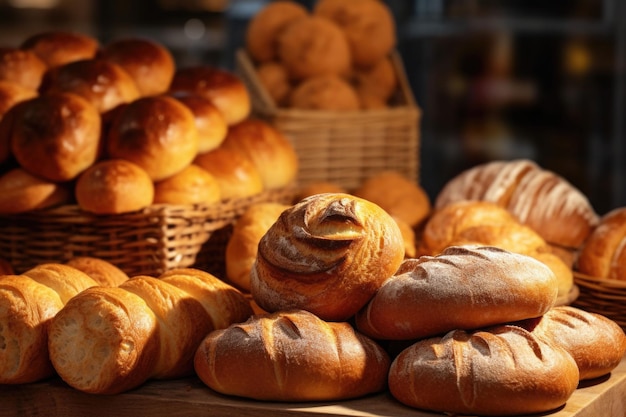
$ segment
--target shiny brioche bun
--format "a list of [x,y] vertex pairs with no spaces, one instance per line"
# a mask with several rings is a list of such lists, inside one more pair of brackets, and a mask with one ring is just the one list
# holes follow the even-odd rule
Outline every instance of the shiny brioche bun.
[[335,75],[322,75],[309,77],[293,89],[289,98],[290,107],[305,110],[349,111],[355,111],[360,109],[360,100],[353,86],[342,77]]
[[194,94],[183,94],[174,96],[180,101],[188,107],[194,115],[198,134],[198,153],[204,153],[219,147],[225,138],[228,130],[228,126],[223,115],[217,107],[209,100],[204,97]]
[[164,180],[155,183],[154,204],[209,204],[219,202],[221,198],[221,191],[218,181],[207,171],[195,164],[190,164],[180,172]]
[[7,120],[3,121],[6,115],[13,106],[20,102],[33,98],[38,95],[36,91],[8,81],[0,81],[0,164],[6,162],[10,156],[10,146],[9,133],[12,128],[8,125],[12,122],[8,119],[12,116],[7,116]]
[[94,58],[98,52],[99,42],[94,38],[86,34],[68,31],[58,30],[51,30],[37,33],[25,39],[21,46],[22,49],[31,51],[37,55],[49,68],[53,68],[62,65],[75,61]]
[[0,214],[13,214],[27,212],[34,210],[42,209],[66,203],[70,201],[71,194],[66,185],[53,182],[37,177],[18,167],[10,170],[0,176]]
[[0,80],[10,82],[31,90],[37,90],[40,86],[47,69],[46,64],[42,61],[32,52],[10,47],[0,47]]

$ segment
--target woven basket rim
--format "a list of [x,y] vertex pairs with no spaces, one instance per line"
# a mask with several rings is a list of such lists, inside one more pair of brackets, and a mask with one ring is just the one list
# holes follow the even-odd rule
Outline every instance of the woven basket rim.
[[613,291],[623,289],[626,293],[626,281],[607,278],[596,277],[585,274],[578,271],[573,271],[574,276],[575,280],[581,284],[590,283],[597,287],[605,287]]

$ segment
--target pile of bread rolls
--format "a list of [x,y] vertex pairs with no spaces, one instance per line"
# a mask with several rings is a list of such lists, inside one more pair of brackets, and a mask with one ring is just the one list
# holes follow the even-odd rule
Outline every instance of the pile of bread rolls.
[[399,85],[398,76],[391,58],[391,54],[396,44],[396,28],[393,14],[384,2],[377,0],[345,1],[341,0],[318,0],[310,11],[298,2],[287,0],[268,2],[252,19],[248,25],[245,40],[245,47],[253,62],[258,80],[278,106],[308,110],[353,111],[363,109],[379,109],[388,107]]
[[0,214],[25,212],[64,204],[77,204],[85,211],[98,214],[117,214],[139,210],[154,204],[212,204],[228,198],[241,198],[289,185],[296,180],[298,158],[290,142],[268,123],[251,117],[248,91],[242,81],[228,70],[205,65],[177,68],[170,51],[157,42],[143,38],[121,38],[102,45],[95,39],[85,34],[60,31],[38,33],[24,40],[21,45],[0,48]]

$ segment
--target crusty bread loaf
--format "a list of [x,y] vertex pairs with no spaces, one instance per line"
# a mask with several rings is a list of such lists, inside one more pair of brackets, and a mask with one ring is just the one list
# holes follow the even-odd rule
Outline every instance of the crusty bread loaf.
[[151,378],[175,378],[193,374],[193,358],[198,345],[209,332],[247,319],[252,313],[250,305],[241,293],[207,272],[196,270],[172,270],[160,277],[136,276],[116,287],[97,287],[86,290],[71,299],[50,323],[49,340],[50,358],[55,369],[62,379],[74,388],[85,392],[105,394],[119,393],[138,386]]
[[190,109],[194,115],[196,126],[198,133],[198,154],[204,153],[210,151],[219,147],[225,138],[228,131],[228,126],[224,117],[218,108],[207,98],[193,94],[183,94],[174,96]]
[[83,33],[63,30],[46,30],[48,31],[38,32],[26,38],[21,45],[21,49],[29,50],[36,54],[49,68],[57,67],[75,61],[91,59],[95,57],[99,49],[99,42],[93,37]]
[[269,312],[283,309],[296,308],[308,310],[325,320],[346,320],[364,306],[385,280],[392,276],[404,258],[404,241],[400,230],[395,220],[376,204],[347,194],[328,194],[312,195],[284,211],[259,242],[257,261],[251,271],[251,293],[260,307]]
[[0,47],[0,80],[16,84],[30,90],[38,90],[41,84],[47,69],[46,64],[36,55],[30,51],[17,48],[7,47]]
[[3,342],[0,351],[0,384],[20,384],[34,382],[51,377],[54,372],[48,353],[48,323],[68,301],[71,297],[88,288],[97,286],[97,282],[81,271],[68,265],[52,263],[44,263],[36,266],[19,275],[0,275],[0,338]]
[[153,202],[156,204],[173,204],[177,205],[190,204],[212,204],[221,201],[221,194],[220,185],[216,178],[204,169],[194,164],[190,164],[181,171],[174,175],[154,184],[154,198]]
[[345,322],[325,322],[307,311],[295,310],[254,316],[244,323],[235,324],[226,329],[210,333],[200,344],[195,357],[195,369],[197,374],[206,385],[223,394],[263,400],[284,401],[326,401],[353,398],[381,391],[385,387],[390,360],[385,351],[372,340],[354,331],[353,327]]
[[554,306],[557,298],[557,280],[552,271],[544,264],[528,256],[514,253],[493,247],[466,247],[449,247],[436,257],[424,256],[418,259],[405,260],[392,278],[388,279],[356,317],[357,328],[366,335],[379,339],[394,340],[416,339],[442,334],[455,329],[472,329],[540,316]]
[[0,213],[5,214],[11,214],[28,212],[34,210],[43,209],[70,202],[71,200],[71,192],[67,184],[62,184],[42,179],[31,174],[19,167],[0,175]]
[[487,415],[499,416],[541,413],[551,411],[565,404],[577,387],[579,376],[578,369],[573,359],[563,348],[540,338],[521,328],[514,326],[500,326],[489,331],[478,331],[470,333],[462,330],[454,330],[443,336],[419,341],[402,351],[391,365],[389,375],[389,386],[391,394],[399,401],[411,407],[448,414]]
[[101,286],[116,286],[128,280],[129,276],[121,269],[119,267],[108,261],[100,258],[89,256],[76,256],[69,259],[65,264],[73,267],[83,272],[88,275]]

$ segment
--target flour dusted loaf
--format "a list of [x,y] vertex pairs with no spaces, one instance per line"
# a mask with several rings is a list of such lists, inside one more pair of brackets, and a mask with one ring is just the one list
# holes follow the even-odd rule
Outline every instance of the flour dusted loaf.
[[300,309],[254,316],[244,323],[235,324],[226,329],[212,332],[202,341],[195,355],[195,370],[200,379],[209,387],[223,394],[263,400],[284,401],[326,401],[353,398],[381,391],[385,388],[390,360],[386,352],[374,341],[356,332],[352,326],[345,322],[326,322],[309,312]]

